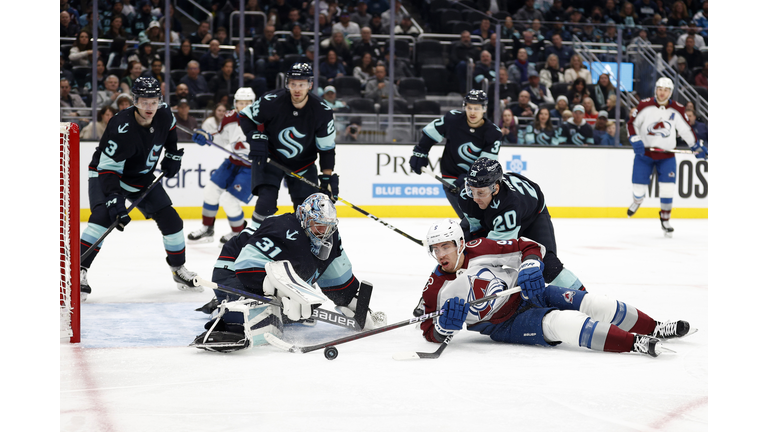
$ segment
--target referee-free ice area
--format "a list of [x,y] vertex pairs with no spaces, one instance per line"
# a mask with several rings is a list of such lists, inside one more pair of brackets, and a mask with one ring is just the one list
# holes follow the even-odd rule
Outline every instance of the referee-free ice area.
[[[60,431],[139,431],[438,431],[492,430],[545,431],[703,431],[709,428],[708,220],[673,220],[674,238],[664,238],[657,219],[553,219],[560,258],[584,283],[589,292],[623,300],[658,320],[685,319],[700,330],[688,338],[664,343],[677,353],[653,358],[644,355],[607,353],[560,345],[552,348],[499,344],[475,332],[461,331],[437,360],[394,361],[391,355],[404,351],[434,351],[439,345],[426,342],[414,324],[337,346],[340,355],[334,361],[325,360],[322,350],[303,354],[283,352],[270,345],[228,354],[211,353],[187,346],[202,330],[209,316],[194,310],[213,298],[212,291],[189,293],[178,291],[165,262],[161,235],[152,221],[132,221],[125,232],[111,232],[88,274],[93,293],[82,307],[82,343],[60,345]],[[367,218],[342,218],[338,228],[357,277],[374,283],[371,308],[387,313],[389,324],[409,319],[435,263],[421,246]],[[187,244],[187,267],[208,280],[220,249],[216,243]],[[288,328],[285,338],[299,345],[318,343],[347,335],[346,330],[321,323],[314,327]],[[392,219],[386,221],[416,238],[422,238],[432,219]],[[229,230],[225,220],[216,221],[216,240]],[[200,221],[186,220],[185,234],[199,227]]]

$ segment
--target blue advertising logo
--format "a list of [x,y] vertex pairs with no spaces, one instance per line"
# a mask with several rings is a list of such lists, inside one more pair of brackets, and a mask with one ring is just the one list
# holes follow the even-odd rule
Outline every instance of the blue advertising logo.
[[523,171],[527,169],[527,162],[523,161],[522,160],[520,155],[513,155],[512,160],[506,162],[506,171],[513,172],[519,174]]
[[428,184],[373,184],[372,192],[374,198],[446,198],[445,193],[442,187],[438,185]]

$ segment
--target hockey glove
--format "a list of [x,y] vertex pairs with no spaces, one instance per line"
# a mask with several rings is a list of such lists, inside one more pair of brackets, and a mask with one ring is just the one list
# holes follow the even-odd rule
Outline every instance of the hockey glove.
[[200,129],[196,129],[194,134],[191,139],[198,144],[202,146],[210,145],[208,141],[213,142],[213,136],[209,133],[205,131]]
[[641,155],[641,156],[645,154],[645,148],[644,144],[640,138],[640,137],[636,135],[629,137],[629,140],[633,148],[635,154],[637,155]]
[[438,319],[435,324],[435,328],[437,332],[445,336],[451,335],[460,330],[461,330],[468,314],[470,305],[458,297],[453,297],[455,298],[446,300],[442,308],[444,312]]
[[166,178],[171,178],[175,176],[180,170],[182,157],[184,153],[184,149],[179,149],[173,152],[166,150],[164,157],[161,163],[161,169],[163,173]]
[[330,175],[324,174],[319,175],[320,186],[324,193],[334,200],[334,201],[338,199],[339,189],[339,184],[338,175],[334,173]]
[[258,141],[256,142],[252,142],[250,148],[250,153],[249,155],[252,162],[252,169],[255,168],[263,170],[267,164],[268,154],[268,145],[267,141]]
[[694,153],[696,158],[707,160],[708,160],[708,148],[704,145],[704,141],[703,140],[699,140],[699,142],[695,144],[691,147]]
[[523,298],[531,301],[538,307],[546,307],[545,294],[545,283],[542,271],[543,263],[537,260],[525,260],[522,264],[519,270],[517,282],[521,289]]
[[106,206],[111,220],[117,221],[117,229],[122,232],[127,224],[131,221],[125,206],[125,197],[119,194],[110,194],[107,198]]
[[413,154],[409,162],[412,172],[413,172],[419,175],[422,173],[422,169],[428,166],[429,162],[428,156],[428,152],[423,150],[418,145],[413,148]]

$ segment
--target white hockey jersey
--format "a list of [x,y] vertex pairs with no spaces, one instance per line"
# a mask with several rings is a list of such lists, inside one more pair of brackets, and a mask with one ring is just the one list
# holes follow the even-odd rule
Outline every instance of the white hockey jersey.
[[[245,160],[249,160],[249,155],[250,147],[239,123],[238,114],[236,110],[230,110],[224,116],[217,132],[213,136],[213,142],[225,148],[229,148],[231,152],[236,154]],[[246,166],[250,167],[251,163],[245,163],[237,158],[230,156],[230,161],[236,165]]]
[[629,136],[639,135],[646,148],[656,147],[670,151],[676,147],[676,138],[678,134],[689,146],[693,146],[697,140],[695,134],[691,128],[686,115],[684,106],[670,99],[666,107],[659,105],[653,97],[641,100],[634,114],[630,116],[627,126]]

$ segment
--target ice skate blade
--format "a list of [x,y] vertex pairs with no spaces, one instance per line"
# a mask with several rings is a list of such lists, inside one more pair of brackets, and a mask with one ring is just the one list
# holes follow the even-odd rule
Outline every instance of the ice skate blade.
[[180,291],[189,292],[203,292],[204,288],[201,286],[197,286],[191,287],[181,283],[177,283],[177,287]]
[[664,237],[667,238],[673,238],[673,232],[671,232],[665,231],[664,233]]
[[203,237],[199,239],[195,240],[187,238],[187,241],[191,244],[197,244],[210,243],[214,241],[214,238],[211,236],[207,237]]

